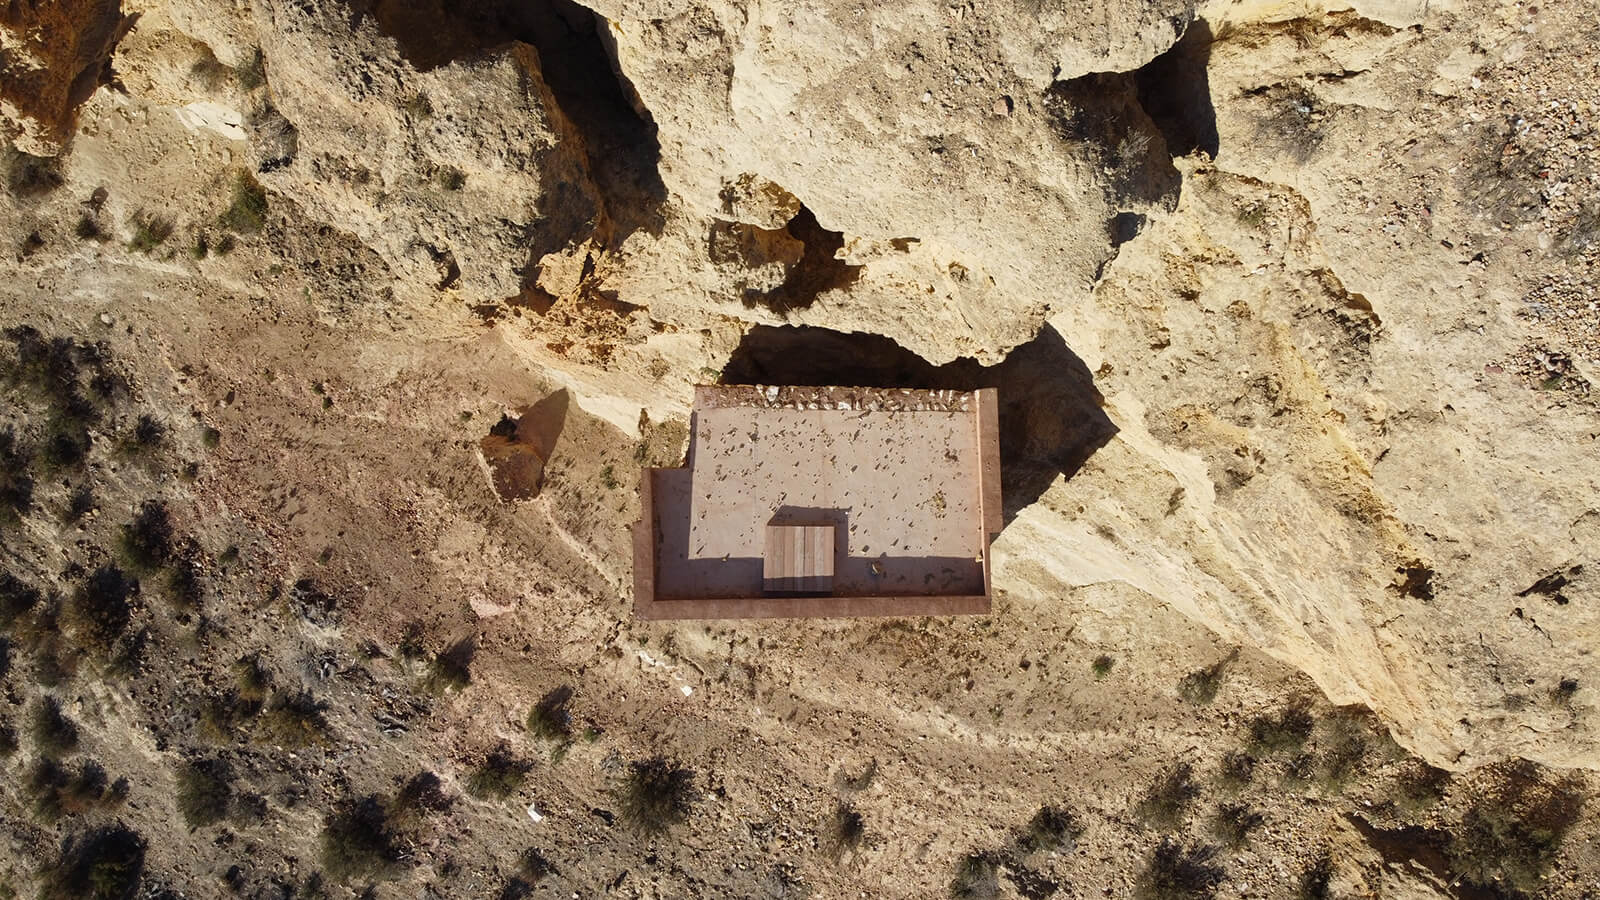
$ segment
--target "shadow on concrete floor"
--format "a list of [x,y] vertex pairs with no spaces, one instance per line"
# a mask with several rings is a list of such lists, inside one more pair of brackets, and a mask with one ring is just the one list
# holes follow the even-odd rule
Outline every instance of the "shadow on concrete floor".
[[723,384],[830,385],[970,390],[991,387],[998,389],[1002,471],[1003,507],[1007,524],[1023,508],[1035,502],[1057,476],[1071,477],[1118,432],[1103,410],[1103,397],[1095,387],[1092,374],[1055,329],[1047,325],[1035,339],[1014,349],[1003,363],[986,367],[967,357],[936,367],[887,337],[804,326],[756,326],[747,334],[726,365],[720,379]]

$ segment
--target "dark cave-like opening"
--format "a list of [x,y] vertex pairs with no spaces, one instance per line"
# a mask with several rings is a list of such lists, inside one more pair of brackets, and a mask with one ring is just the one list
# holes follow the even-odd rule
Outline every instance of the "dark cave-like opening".
[[1003,502],[1007,522],[1039,497],[1058,476],[1070,477],[1117,433],[1089,370],[1054,328],[1047,326],[1033,340],[1014,349],[1002,363],[987,367],[968,357],[937,367],[882,335],[848,333],[807,326],[757,326],[748,332],[725,366],[720,379],[723,384],[832,385],[968,390],[990,387],[998,389]]
[[1219,151],[1219,136],[1209,87],[1208,68],[1212,45],[1215,39],[1209,23],[1203,19],[1198,19],[1190,25],[1176,44],[1134,73],[1134,81],[1139,103],[1163,135],[1170,155],[1176,157],[1202,151],[1215,159]]

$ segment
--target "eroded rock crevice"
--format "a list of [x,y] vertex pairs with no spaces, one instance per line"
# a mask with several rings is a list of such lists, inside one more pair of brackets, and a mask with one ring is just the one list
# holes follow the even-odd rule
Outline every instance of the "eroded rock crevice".
[[799,258],[788,266],[784,281],[769,290],[747,289],[742,300],[747,307],[764,307],[780,314],[810,307],[823,292],[846,289],[858,280],[864,267],[850,264],[838,258],[838,252],[844,247],[845,239],[841,232],[828,230],[820,224],[810,209],[802,205],[799,211],[780,231],[780,240],[785,239],[791,245],[798,243],[801,249]]
[[0,102],[15,112],[0,121],[0,134],[14,139],[18,150],[36,156],[55,156],[63,152],[72,132],[78,107],[101,85],[115,82],[110,59],[120,40],[131,30],[139,16],[123,13],[120,0],[71,0],[67,2],[35,3],[12,2],[0,8]]

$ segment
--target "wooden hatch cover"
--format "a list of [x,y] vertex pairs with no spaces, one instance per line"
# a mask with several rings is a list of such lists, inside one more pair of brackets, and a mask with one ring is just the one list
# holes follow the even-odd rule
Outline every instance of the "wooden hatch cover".
[[829,594],[833,591],[835,525],[767,525],[763,562],[763,589],[765,594]]

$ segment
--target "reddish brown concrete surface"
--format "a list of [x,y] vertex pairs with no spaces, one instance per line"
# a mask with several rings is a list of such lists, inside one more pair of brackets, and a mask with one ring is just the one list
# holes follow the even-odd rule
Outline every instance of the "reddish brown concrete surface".
[[[697,386],[687,461],[681,468],[643,470],[641,481],[641,518],[635,527],[635,616],[644,619],[956,614],[988,612],[990,601],[989,542],[1000,527],[1000,469],[995,390],[969,392],[896,389],[739,386]],[[802,591],[775,589],[767,574],[793,562],[772,557],[769,527],[831,531],[832,565],[809,563],[812,575],[827,567],[828,581],[807,581]]]

